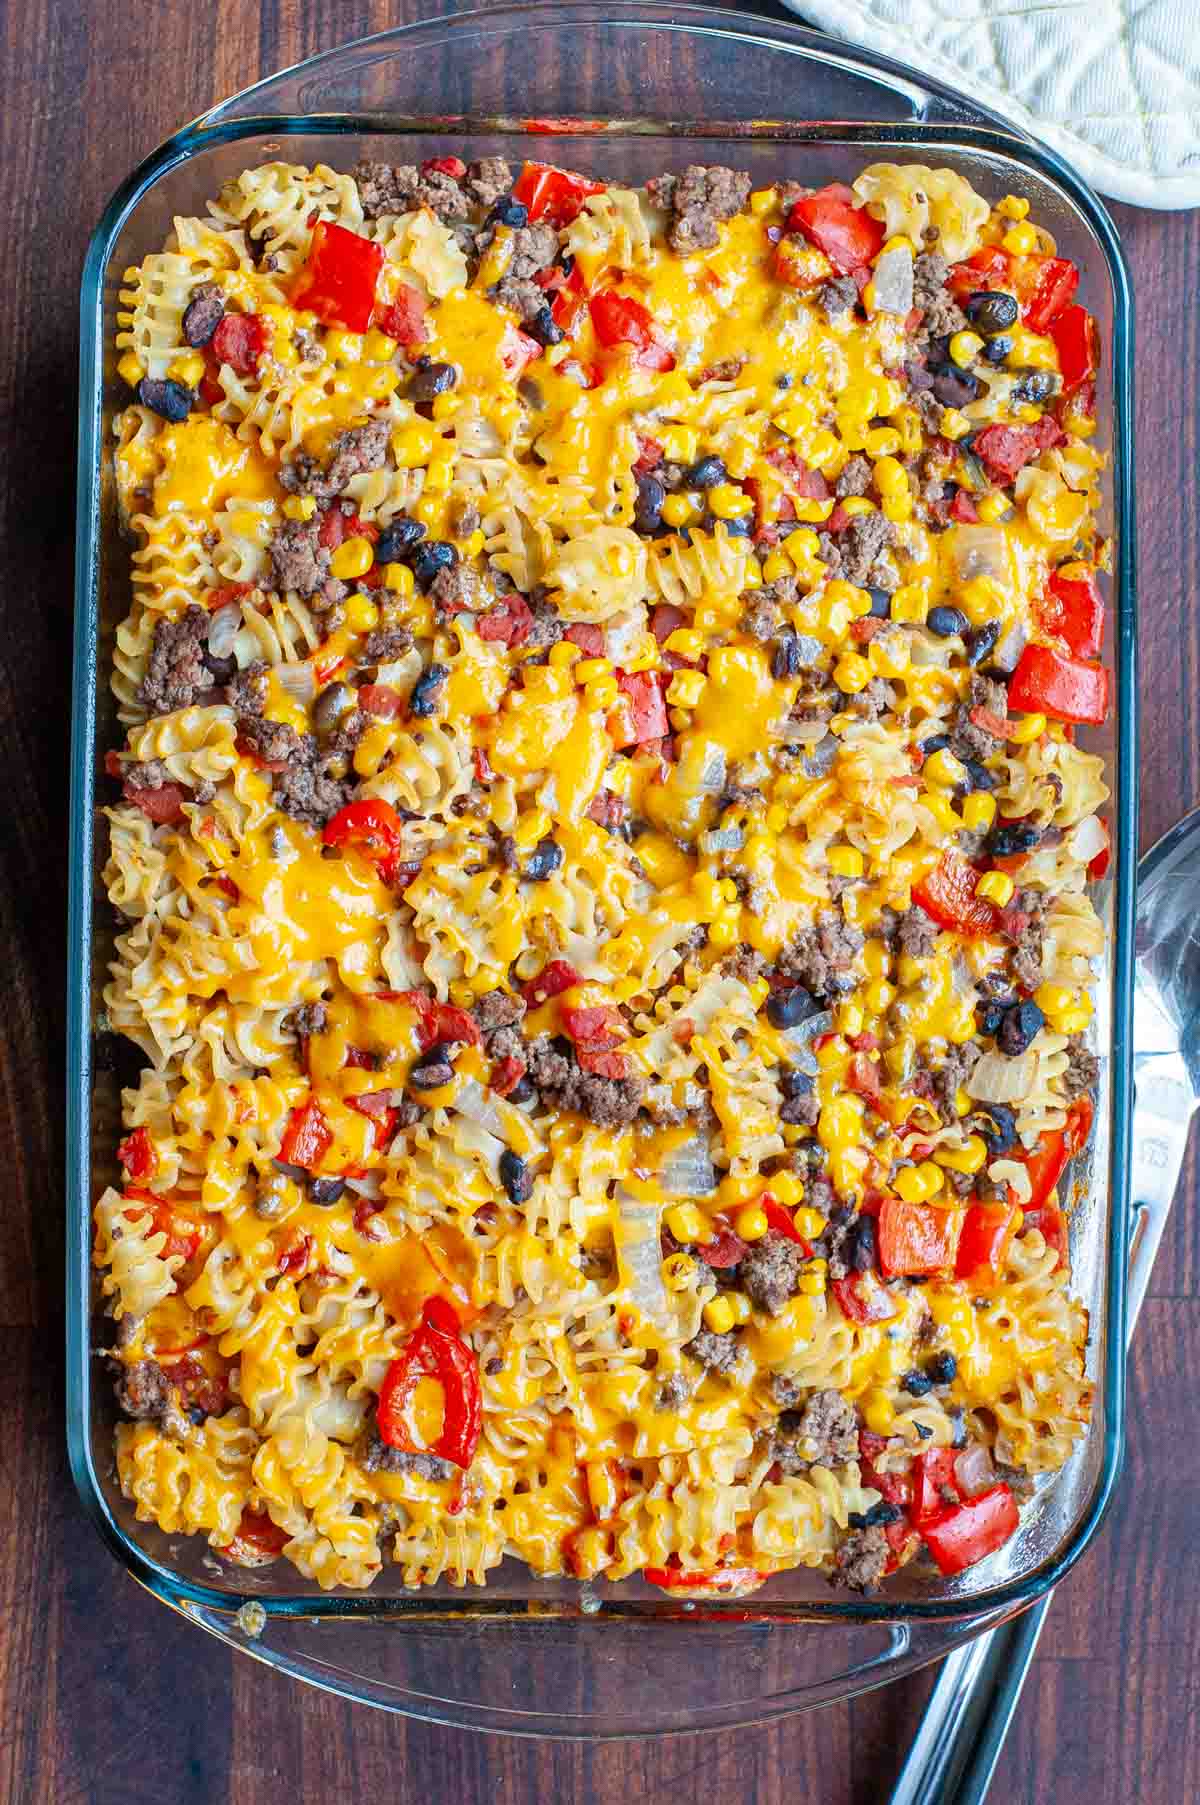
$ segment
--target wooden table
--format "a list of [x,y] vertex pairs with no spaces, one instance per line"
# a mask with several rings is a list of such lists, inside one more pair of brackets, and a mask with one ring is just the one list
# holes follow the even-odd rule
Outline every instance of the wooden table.
[[[7,1230],[0,1245],[0,1418],[8,1426],[0,1467],[0,1520],[8,1525],[0,1565],[0,1799],[13,1805],[203,1805],[283,1799],[543,1800],[819,1799],[826,1805],[879,1801],[917,1721],[928,1677],[772,1729],[596,1750],[495,1740],[405,1723],[298,1688],[213,1643],[148,1600],[102,1549],[75,1500],[62,1451],[60,1355],[63,930],[57,901],[64,889],[78,279],[87,238],[114,185],[178,123],[273,68],[425,10],[417,4],[330,0],[72,6],[29,0],[6,14],[0,132],[11,220],[0,283],[0,360],[5,423],[0,485],[6,529],[8,649],[0,657],[4,792],[11,802],[1,855],[0,936],[9,949],[0,1076]],[[1200,1798],[1200,1734],[1181,1696],[1200,1660],[1196,1500],[1200,1477],[1200,1242],[1190,1167],[1144,1312],[1133,1362],[1126,1475],[1108,1525],[1057,1601],[994,1788],[996,1801],[1088,1805],[1135,1798],[1147,1804]],[[1141,820],[1148,845],[1200,794],[1200,617],[1196,613],[1200,216],[1117,210],[1137,288],[1145,778]]]

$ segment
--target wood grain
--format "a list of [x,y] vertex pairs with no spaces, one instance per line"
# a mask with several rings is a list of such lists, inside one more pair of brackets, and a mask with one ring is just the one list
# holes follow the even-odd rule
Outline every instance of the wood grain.
[[[61,1445],[61,1132],[64,878],[77,284],[88,234],[114,186],[170,129],[261,74],[422,9],[372,0],[193,0],[193,4],[78,5],[26,0],[2,13],[0,143],[11,214],[0,300],[0,511],[7,549],[6,631],[0,639],[0,780],[10,804],[0,850],[0,935],[7,957],[0,1067],[0,1127],[6,1204],[0,1254],[0,1418],[8,1428],[0,1475],[0,1801],[14,1805],[246,1805],[323,1797],[531,1804],[545,1799],[662,1802],[697,1797],[876,1805],[898,1766],[930,1682],[929,1676],[772,1729],[596,1749],[489,1739],[399,1721],[298,1689],[251,1661],[235,1658],[148,1599],[108,1556],[75,1503]],[[1134,1356],[1126,1478],[1106,1530],[1058,1599],[995,1786],[996,1801],[1082,1805],[1200,1798],[1200,1748],[1188,1680],[1200,1661],[1200,1577],[1194,1500],[1200,1493],[1200,1249],[1192,1165],[1165,1243]],[[1138,413],[1144,734],[1143,843],[1150,843],[1200,796],[1197,433],[1200,397],[1200,216],[1118,211],[1139,301]]]

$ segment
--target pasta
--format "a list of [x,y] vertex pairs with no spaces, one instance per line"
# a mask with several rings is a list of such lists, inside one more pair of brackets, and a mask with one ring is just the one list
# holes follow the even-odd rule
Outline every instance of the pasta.
[[116,1334],[119,1481],[140,1518],[207,1541],[231,1565],[287,1559],[318,1588],[365,1588],[392,1562],[403,1584],[481,1585],[506,1556],[584,1581],[643,1578],[678,1595],[740,1594],[795,1566],[868,1591],[914,1557],[955,1573],[1003,1545],[1034,1478],[1065,1463],[1088,1423],[1087,1312],[1071,1292],[1062,1176],[1091,1126],[1091,972],[1105,942],[1087,887],[1106,857],[1104,765],[1073,734],[1103,717],[1092,324],[1073,299],[1074,272],[1011,196],[992,207],[953,172],[881,164],[816,195],[696,166],[635,191],[544,166],[432,164],[250,168],[126,275],[117,348],[132,398],[113,423],[113,466],[132,545],[132,610],[117,632],[111,677],[126,738],[111,754],[107,891],[121,918],[104,1005],[146,1064],[123,1100],[122,1182],[96,1201],[95,1267]]

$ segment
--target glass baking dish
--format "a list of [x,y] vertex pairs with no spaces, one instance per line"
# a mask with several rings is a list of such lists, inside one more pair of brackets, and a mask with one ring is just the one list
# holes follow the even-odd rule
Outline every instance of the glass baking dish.
[[[74,695],[68,1113],[68,1430],[73,1471],[85,1507],[120,1560],[156,1596],[256,1657],[332,1690],[424,1718],[535,1735],[622,1736],[758,1721],[882,1684],[1022,1608],[1062,1577],[1096,1531],[1119,1470],[1123,1416],[1136,783],[1133,517],[1131,424],[1132,306],[1123,256],[1104,208],[1057,157],[925,78],[792,25],[714,9],[591,2],[504,8],[418,23],[327,53],[244,92],[173,136],[116,193],[90,245],[83,283]],[[102,860],[94,784],[102,749],[115,741],[107,675],[114,627],[128,609],[128,547],[121,539],[104,432],[122,394],[112,347],[120,274],[242,166],[275,157],[351,167],[361,153],[413,162],[453,150],[465,156],[534,154],[633,182],[686,161],[735,162],[761,181],[846,179],[879,158],[955,167],[987,195],[1023,194],[1082,272],[1081,296],[1098,318],[1106,354],[1098,390],[1103,434],[1114,454],[1109,518],[1116,554],[1108,657],[1117,701],[1107,726],[1091,738],[1112,771],[1116,858],[1097,901],[1112,930],[1097,1014],[1105,1071],[1089,1168],[1077,1175],[1072,1235],[1077,1283],[1092,1309],[1093,1426],[1081,1451],[1037,1498],[1015,1540],[956,1581],[931,1582],[904,1571],[875,1599],[838,1594],[805,1568],[779,1575],[749,1602],[681,1605],[637,1580],[595,1591],[504,1563],[484,1590],[404,1590],[393,1568],[366,1595],[308,1591],[290,1566],[244,1571],[218,1563],[201,1538],[174,1540],[135,1519],[117,1486],[110,1444],[114,1409],[93,1349],[105,1341],[90,1264],[90,1203],[115,1172],[118,1079],[94,1054],[112,925],[92,904]]]

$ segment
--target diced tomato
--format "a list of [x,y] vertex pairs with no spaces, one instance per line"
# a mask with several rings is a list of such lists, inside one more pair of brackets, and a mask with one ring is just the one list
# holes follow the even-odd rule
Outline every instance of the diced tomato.
[[554,322],[566,335],[574,331],[584,307],[586,299],[586,290],[581,267],[576,262],[568,274],[563,275],[551,302],[551,315]]
[[1099,336],[1095,319],[1081,306],[1076,304],[1067,308],[1051,325],[1050,334],[1056,346],[1064,395],[1070,395],[1094,377],[1099,367]]
[[854,1054],[848,1069],[846,1082],[849,1088],[868,1100],[873,1101],[878,1099],[881,1089],[880,1067],[865,1051]]
[[645,1568],[643,1576],[648,1583],[675,1594],[710,1596],[745,1596],[761,1587],[769,1577],[769,1573],[750,1568],[727,1567],[705,1570],[687,1570],[674,1564],[663,1568]]
[[204,1230],[200,1225],[165,1197],[160,1196],[128,1183],[123,1189],[123,1201],[132,1204],[139,1215],[148,1207],[153,1219],[153,1232],[164,1234],[165,1240],[159,1256],[165,1259],[177,1258],[186,1265],[194,1259],[204,1239]]
[[889,1276],[915,1275],[954,1270],[965,1211],[957,1209],[935,1209],[923,1204],[913,1204],[897,1197],[887,1197],[881,1205],[878,1220],[878,1247],[881,1270]]
[[697,1257],[714,1270],[723,1270],[739,1264],[749,1250],[747,1243],[726,1225],[714,1224],[715,1233],[709,1241],[696,1244],[693,1250]]
[[523,986],[522,995],[529,1009],[534,1009],[552,997],[578,985],[584,981],[576,968],[566,960],[555,959],[548,962],[541,972]]
[[577,646],[590,657],[603,657],[605,646],[603,629],[597,625],[586,623],[573,623],[566,631],[565,638]]
[[874,261],[886,238],[886,226],[854,202],[853,192],[841,184],[832,184],[798,200],[788,215],[788,229],[800,232],[824,254],[841,274],[851,274]]
[[327,823],[323,831],[323,844],[333,847],[352,847],[361,852],[378,867],[379,873],[385,883],[394,881],[402,837],[402,824],[392,805],[378,797],[351,802],[340,809]]
[[[385,1442],[401,1450],[429,1452],[465,1469],[471,1464],[482,1429],[482,1409],[478,1359],[472,1347],[462,1339],[460,1318],[446,1298],[435,1295],[424,1302],[421,1322],[398,1357],[391,1362],[380,1388],[377,1410],[378,1431]],[[411,1415],[412,1399],[422,1376],[438,1380],[443,1396],[442,1424],[437,1438],[426,1449],[415,1435]]]
[[523,644],[532,629],[534,617],[523,596],[515,591],[500,597],[490,609],[477,619],[476,629],[481,639],[513,646]]
[[235,582],[216,586],[202,599],[210,612],[215,612],[253,591],[254,585],[248,582]]
[[682,626],[685,618],[681,610],[670,604],[659,604],[651,612],[649,625],[656,640],[660,645]]
[[597,1076],[619,1082],[626,1080],[633,1075],[633,1064],[628,1055],[615,1051],[589,1046],[582,1046],[577,1049],[577,1061],[581,1070]]
[[635,365],[657,371],[668,371],[674,368],[675,360],[652,316],[641,302],[610,289],[591,296],[589,306],[593,327],[598,341],[604,348],[633,347]]
[[1039,622],[1045,631],[1063,640],[1069,652],[1080,658],[1096,658],[1102,648],[1105,612],[1093,567],[1081,564],[1068,564],[1052,572],[1048,579],[1046,590],[1038,605]]
[[766,461],[778,470],[788,487],[796,496],[806,499],[823,500],[828,499],[830,493],[827,480],[821,471],[810,467],[796,455],[782,447],[776,447],[766,452]]
[[440,1002],[422,991],[408,991],[388,994],[412,1007],[418,1015],[417,1035],[422,1052],[439,1042],[481,1044],[481,1033],[472,1015],[466,1010]]
[[290,1113],[281,1142],[279,1157],[284,1163],[311,1171],[316,1170],[332,1142],[333,1135],[315,1098],[310,1098],[306,1103],[294,1107]]
[[888,1320],[896,1315],[896,1305],[890,1293],[874,1274],[855,1273],[845,1278],[833,1281],[831,1288],[843,1314],[848,1320],[863,1324]]
[[473,750],[472,755],[476,780],[481,784],[489,784],[495,780],[495,773],[491,765],[486,748],[482,746],[476,746]]
[[923,1533],[924,1539],[941,1573],[947,1577],[962,1571],[996,1550],[1009,1540],[1018,1527],[1019,1515],[1017,1504],[1009,1486],[1003,1482],[945,1512],[941,1517],[926,1524]]
[[181,818],[184,801],[190,799],[190,791],[177,783],[169,783],[150,788],[130,785],[127,781],[123,789],[123,799],[140,810],[153,825],[169,824]]
[[516,1055],[507,1055],[494,1066],[490,1080],[490,1087],[500,1096],[507,1097],[519,1084],[527,1069],[525,1061]]
[[426,177],[434,173],[439,173],[455,180],[460,180],[466,175],[467,167],[463,160],[455,156],[429,159],[420,165],[420,173]]
[[358,706],[366,713],[381,720],[395,720],[405,713],[407,705],[406,700],[402,693],[389,685],[367,684],[358,689]]
[[559,229],[571,224],[581,211],[585,200],[590,196],[604,192],[604,184],[556,167],[534,162],[526,162],[512,192],[514,199],[526,206],[530,223],[542,220]]
[[281,1276],[301,1277],[307,1269],[315,1243],[311,1235],[304,1234],[295,1238],[278,1259],[276,1269]]
[[294,282],[290,297],[293,308],[315,314],[324,324],[338,326],[353,332],[365,332],[371,323],[376,287],[384,259],[384,247],[333,222],[321,220],[314,226],[308,258]]
[[1061,442],[1065,436],[1058,424],[1050,415],[1045,415],[1034,426],[1014,427],[996,424],[984,428],[973,440],[973,451],[981,460],[994,480],[1002,485],[1010,484],[1026,464]]
[[984,935],[996,931],[997,912],[994,904],[975,895],[981,874],[958,852],[947,849],[938,865],[913,887],[913,898],[941,927],[970,936]]
[[500,347],[500,360],[503,373],[510,382],[516,383],[528,365],[542,355],[543,347],[537,340],[508,323],[505,328]]
[[974,292],[1011,288],[1011,256],[1001,246],[988,246],[976,251],[964,262],[950,266],[947,278],[947,285],[955,296],[960,299]]
[[408,348],[425,343],[430,336],[426,318],[427,304],[425,296],[410,283],[402,283],[398,288],[395,298],[376,312],[376,323],[382,333]]
[[638,433],[637,438],[639,454],[632,467],[633,475],[643,475],[657,467],[663,460],[663,447],[656,439]]
[[625,1036],[625,1023],[616,1004],[605,1003],[592,1006],[565,1006],[561,1008],[560,1017],[564,1032],[578,1045],[608,1046]]
[[117,1149],[117,1156],[129,1178],[136,1183],[149,1183],[157,1171],[158,1161],[153,1141],[146,1126],[140,1126],[121,1142]]
[[1006,740],[1009,734],[1011,723],[1007,716],[1001,716],[979,704],[969,710],[969,718],[972,724],[999,739]]
[[1065,259],[1047,257],[1041,259],[1034,287],[1022,310],[1022,320],[1031,332],[1043,335],[1073,299],[1079,281],[1079,271],[1073,263]]
[[971,1206],[967,1212],[956,1260],[956,1276],[969,1280],[977,1287],[994,1285],[1000,1281],[1008,1248],[1020,1220],[1020,1212],[1006,1203],[979,1203]]
[[629,739],[616,742],[642,744],[660,739],[669,733],[669,722],[665,696],[665,677],[659,673],[647,672],[627,673],[620,670],[617,675],[620,692],[627,699],[629,706]]
[[1009,685],[1009,705],[1016,711],[1041,712],[1066,722],[1100,724],[1107,717],[1108,675],[1104,667],[1098,663],[1063,654],[1048,646],[1029,644],[1023,651]]
[[263,1564],[279,1557],[290,1538],[288,1532],[278,1527],[267,1515],[253,1512],[247,1506],[242,1513],[238,1528],[231,1542],[218,1550],[223,1556],[240,1564],[252,1566]]
[[259,362],[270,341],[271,327],[260,315],[226,312],[217,326],[210,341],[210,348],[218,363],[228,365],[239,375],[245,377],[256,374]]
[[913,1463],[914,1492],[911,1508],[912,1521],[919,1530],[929,1522],[943,1515],[947,1509],[962,1500],[955,1476],[955,1449],[947,1447],[929,1450],[917,1456]]
[[318,542],[326,550],[333,551],[337,549],[348,535],[347,519],[342,513],[339,507],[334,506],[326,510],[322,517],[318,531]]
[[844,531],[849,525],[852,517],[839,501],[824,525],[825,530],[835,535]]
[[955,521],[966,524],[974,524],[978,522],[978,513],[974,499],[969,492],[957,486],[950,507],[950,517]]

